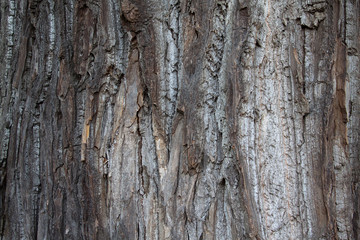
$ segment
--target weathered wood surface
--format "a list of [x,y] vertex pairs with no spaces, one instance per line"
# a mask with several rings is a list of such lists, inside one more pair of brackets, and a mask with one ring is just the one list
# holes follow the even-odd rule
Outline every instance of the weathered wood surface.
[[1,239],[357,239],[360,233],[359,211],[360,184],[360,80],[360,0],[275,0],[210,0],[206,1],[184,0],[2,0],[0,4],[0,70],[1,78],[0,139]]

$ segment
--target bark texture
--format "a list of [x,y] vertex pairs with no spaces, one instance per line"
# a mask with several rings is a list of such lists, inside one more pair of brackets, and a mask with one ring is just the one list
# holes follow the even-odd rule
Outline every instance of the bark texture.
[[360,239],[360,179],[360,0],[354,0],[105,0],[2,0],[0,4],[0,72],[1,76],[0,129],[1,148],[0,155],[0,239]]

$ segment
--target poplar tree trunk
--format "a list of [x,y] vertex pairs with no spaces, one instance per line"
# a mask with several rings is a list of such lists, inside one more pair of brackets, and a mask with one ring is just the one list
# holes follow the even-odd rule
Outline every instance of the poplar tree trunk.
[[0,171],[0,239],[359,239],[360,182],[360,0],[124,0],[2,0],[0,11],[0,72],[1,76],[0,129],[1,148]]

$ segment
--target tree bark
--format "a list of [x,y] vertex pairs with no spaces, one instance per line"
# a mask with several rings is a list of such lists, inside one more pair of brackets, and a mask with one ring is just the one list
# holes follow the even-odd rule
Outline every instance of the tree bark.
[[359,239],[360,231],[360,140],[360,0],[279,0],[275,1],[245,0],[211,0],[205,1],[183,0],[2,0],[0,12],[0,71],[1,75],[0,130],[1,147],[0,172],[0,233],[1,239]]

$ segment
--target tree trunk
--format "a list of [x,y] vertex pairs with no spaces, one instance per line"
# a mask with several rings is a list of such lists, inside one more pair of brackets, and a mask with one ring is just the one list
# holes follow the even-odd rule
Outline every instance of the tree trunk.
[[360,239],[360,180],[360,0],[294,0],[290,1],[230,0],[61,0],[2,0],[0,14],[0,61],[1,87],[0,132],[1,146],[0,173],[1,239]]

